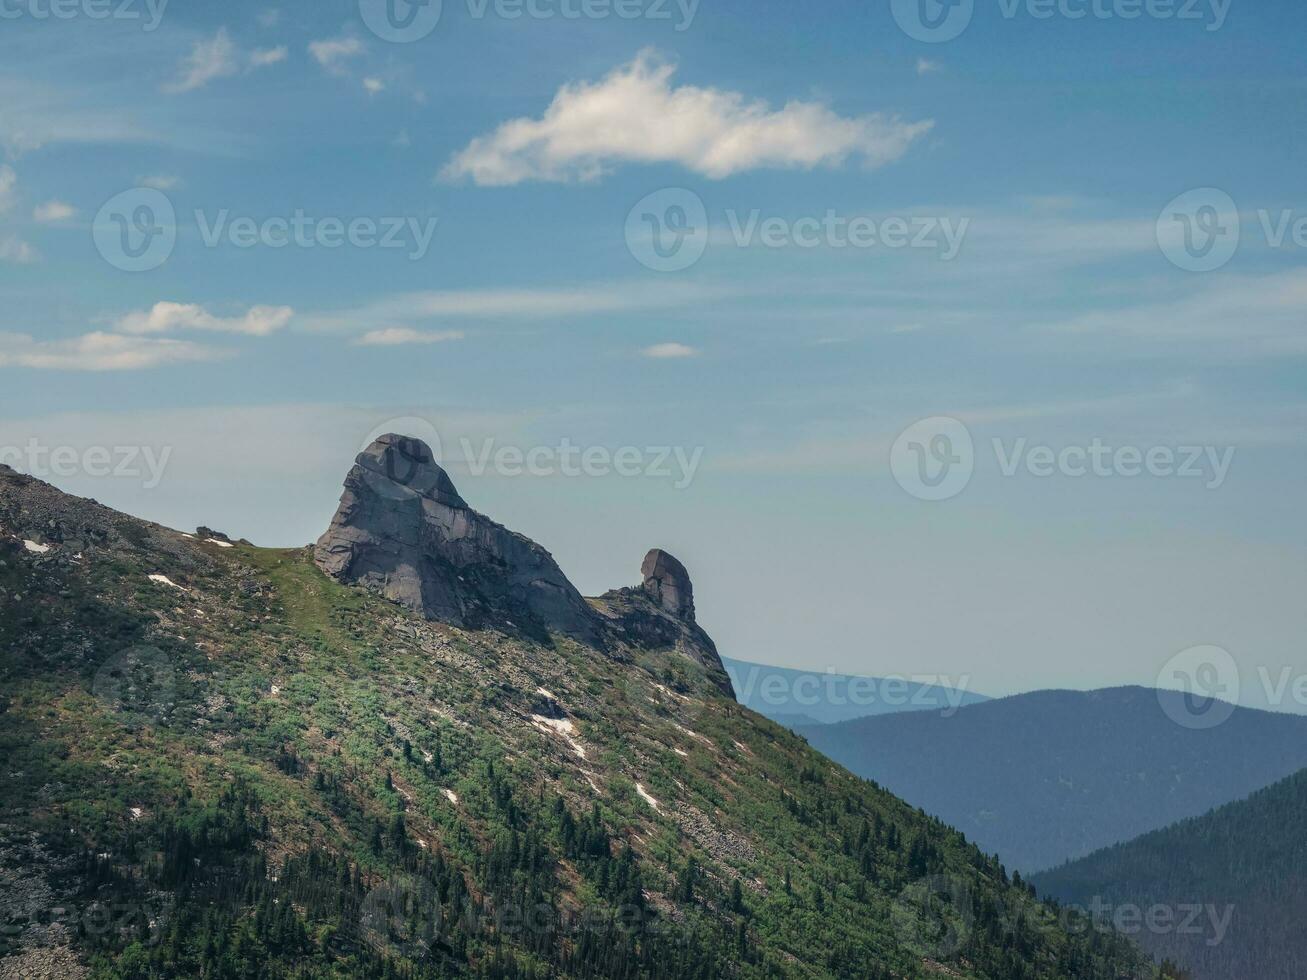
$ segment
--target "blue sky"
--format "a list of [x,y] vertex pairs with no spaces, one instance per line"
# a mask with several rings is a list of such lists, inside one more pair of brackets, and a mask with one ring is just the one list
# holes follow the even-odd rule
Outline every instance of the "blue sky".
[[[790,666],[961,678],[983,693],[1156,682],[1172,656],[1201,643],[1226,647],[1241,667],[1243,702],[1266,703],[1262,676],[1307,673],[1303,423],[1307,245],[1303,177],[1305,7],[1289,0],[1161,5],[1186,17],[1129,16],[1132,0],[979,1],[960,36],[938,44],[908,36],[889,2],[805,4],[703,0],[694,8],[634,2],[638,17],[517,17],[448,0],[429,36],[398,44],[375,34],[355,2],[165,4],[158,21],[92,18],[84,0],[67,19],[44,18],[45,0],[6,0],[0,14],[0,448],[60,486],[180,528],[205,523],[271,546],[307,543],[326,526],[347,464],[369,433],[395,418],[438,438],[456,483],[472,505],[543,542],[587,594],[632,581],[648,546],[673,550],[695,575],[702,620],[728,655]],[[1114,448],[1233,451],[1223,475],[1036,475],[1003,467],[1018,447],[1089,448],[1096,441]],[[940,416],[960,420],[975,444],[971,480],[949,500],[924,501],[896,481],[891,451],[909,425]],[[475,449],[635,448],[641,475],[521,475],[466,460],[462,439]],[[168,200],[170,254],[148,271],[126,272],[102,253],[115,199],[129,224],[145,187]],[[399,226],[400,248],[240,245],[231,224],[288,220]],[[160,479],[43,470],[12,454],[33,442],[44,449],[135,446],[170,452]],[[684,200],[703,204],[702,257],[678,272],[651,267],[645,216]],[[1184,220],[1230,219],[1233,205],[1240,245],[1208,272],[1175,261]],[[823,230],[810,248],[792,240],[830,217],[886,232],[899,218],[927,247],[846,246]],[[685,480],[656,465],[663,446],[699,460]]]

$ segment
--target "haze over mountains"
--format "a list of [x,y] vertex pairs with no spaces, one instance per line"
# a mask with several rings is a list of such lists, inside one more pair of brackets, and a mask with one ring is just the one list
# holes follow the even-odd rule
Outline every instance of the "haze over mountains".
[[960,683],[963,679],[940,678],[931,684],[899,677],[875,677],[777,667],[724,657],[722,661],[731,679],[738,701],[757,712],[791,728],[809,724],[830,724],[868,716],[902,711],[933,710],[952,712],[963,705],[981,703],[989,698],[961,687],[948,686],[950,679]]
[[[947,718],[939,712],[896,713],[836,724],[796,728],[819,751],[963,831],[972,840],[1023,873],[1038,872],[1243,797],[1307,766],[1307,717],[1239,708],[1222,725],[1199,731],[1179,725],[1161,708],[1158,691],[1128,687],[1089,692],[1043,691],[967,706]],[[1178,700],[1183,696],[1162,691],[1160,698]]]

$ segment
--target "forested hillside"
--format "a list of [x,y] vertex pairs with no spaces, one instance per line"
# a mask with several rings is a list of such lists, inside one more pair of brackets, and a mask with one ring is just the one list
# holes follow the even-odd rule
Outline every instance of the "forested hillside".
[[1135,938],[1158,956],[1170,956],[1188,967],[1196,980],[1302,980],[1307,956],[1307,798],[1307,770],[1234,803],[1035,877],[1039,891],[1088,910],[1096,900],[1107,917],[1119,909],[1165,909],[1162,927],[1150,928],[1144,920]]
[[1223,724],[1203,731],[1184,727],[1163,709],[1158,697],[1180,699],[1181,694],[1131,687],[1088,692],[1042,691],[966,706],[949,716],[935,711],[885,715],[840,724],[798,729],[820,752],[946,821],[1023,873],[1041,871],[1241,798],[1307,766],[1307,717],[1237,708]]

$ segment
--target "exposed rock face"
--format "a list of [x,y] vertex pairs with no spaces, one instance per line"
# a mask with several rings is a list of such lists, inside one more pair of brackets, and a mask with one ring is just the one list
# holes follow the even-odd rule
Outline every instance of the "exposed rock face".
[[614,590],[605,594],[600,601],[610,622],[610,627],[619,638],[634,645],[647,648],[673,648],[705,668],[724,694],[733,697],[733,689],[713,641],[695,621],[692,584],[687,570],[675,557],[658,548],[648,553],[641,567],[643,582],[639,587]]
[[692,585],[687,571],[681,562],[668,553],[659,549],[652,549],[642,563],[643,588],[660,607],[673,616],[694,623],[695,617]]
[[473,628],[492,627],[521,631],[539,637],[553,630],[593,644],[602,640],[596,616],[544,548],[469,508],[423,441],[396,435],[383,435],[359,456],[347,477],[338,512],[315,548],[315,560],[322,570],[337,580],[373,589],[430,619]]

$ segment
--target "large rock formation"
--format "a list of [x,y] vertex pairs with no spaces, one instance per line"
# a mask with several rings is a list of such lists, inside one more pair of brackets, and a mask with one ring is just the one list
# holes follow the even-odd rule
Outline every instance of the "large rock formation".
[[595,614],[544,548],[471,509],[458,493],[446,471],[436,463],[428,446],[419,440],[392,434],[382,436],[358,456],[348,476],[337,513],[315,548],[315,561],[324,572],[340,581],[373,589],[430,619],[473,628],[492,627],[543,637],[552,630],[592,644],[603,642]]
[[614,634],[635,646],[647,648],[672,648],[704,667],[724,694],[733,697],[733,689],[713,641],[696,622],[691,580],[683,564],[667,552],[655,548],[647,554],[641,566],[643,581],[640,587],[612,590],[598,600]]
[[642,564],[643,588],[659,606],[674,617],[692,622],[695,618],[692,585],[687,571],[681,562],[665,551],[654,549],[648,553]]
[[560,633],[596,647],[611,649],[625,644],[648,649],[673,649],[704,667],[720,689],[730,697],[731,685],[711,638],[696,624],[692,585],[685,567],[661,549],[650,551],[642,564],[643,585],[611,591],[591,606],[571,584],[546,549],[469,508],[423,441],[396,435],[384,435],[360,454],[348,475],[337,513],[314,549],[317,566],[336,580],[374,590],[428,618],[468,628],[494,628],[544,639],[551,633]]

